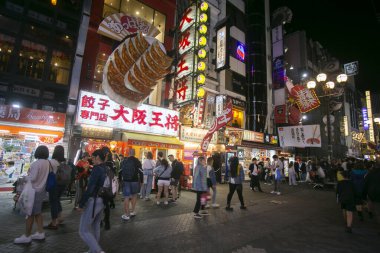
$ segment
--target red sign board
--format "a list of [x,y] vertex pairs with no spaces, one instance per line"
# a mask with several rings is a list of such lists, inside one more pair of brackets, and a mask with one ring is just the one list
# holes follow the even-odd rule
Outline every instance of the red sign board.
[[65,119],[66,115],[63,113],[52,112],[48,111],[38,110],[26,108],[18,108],[7,105],[0,105],[0,122],[9,122],[35,125],[61,128],[63,129],[51,129],[57,131],[61,130],[64,131],[65,123]]
[[291,90],[291,94],[296,98],[296,102],[298,106],[300,111],[303,113],[308,112],[320,106],[320,102],[317,96],[313,90],[308,89],[305,87],[299,85],[295,85]]

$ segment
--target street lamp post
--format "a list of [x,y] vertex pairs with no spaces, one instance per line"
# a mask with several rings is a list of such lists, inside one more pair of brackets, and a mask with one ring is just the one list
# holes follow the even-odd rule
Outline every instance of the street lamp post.
[[[330,163],[333,155],[332,140],[331,132],[330,103],[331,102],[330,97],[335,94],[331,94],[331,92],[335,87],[335,83],[332,81],[327,81],[326,83],[327,78],[327,74],[321,73],[317,75],[316,80],[311,80],[307,82],[307,88],[310,89],[315,89],[317,85],[317,83],[322,84],[322,91],[323,89],[325,95],[322,97],[326,97],[327,107],[326,119],[327,127],[328,152],[328,162]],[[339,84],[344,83],[347,81],[347,75],[343,74],[339,74],[336,79]]]

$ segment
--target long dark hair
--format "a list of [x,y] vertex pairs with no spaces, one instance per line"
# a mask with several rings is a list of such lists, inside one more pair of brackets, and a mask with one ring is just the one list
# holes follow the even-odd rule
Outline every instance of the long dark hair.
[[64,154],[64,147],[60,145],[57,145],[54,149],[52,156],[52,159],[54,159],[58,161],[59,162],[63,162],[65,161]]
[[238,158],[235,156],[230,159],[230,169],[231,177],[234,177],[239,176],[237,174],[239,162]]
[[168,161],[166,159],[162,159],[161,162],[161,166],[162,166],[166,169],[169,165]]

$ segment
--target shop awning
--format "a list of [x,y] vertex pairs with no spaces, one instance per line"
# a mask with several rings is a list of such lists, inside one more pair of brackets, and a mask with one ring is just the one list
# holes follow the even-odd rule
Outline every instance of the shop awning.
[[143,134],[135,133],[124,132],[123,135],[123,141],[127,141],[129,145],[153,147],[165,148],[170,149],[183,149],[184,145],[181,141],[174,137],[168,137],[152,135]]

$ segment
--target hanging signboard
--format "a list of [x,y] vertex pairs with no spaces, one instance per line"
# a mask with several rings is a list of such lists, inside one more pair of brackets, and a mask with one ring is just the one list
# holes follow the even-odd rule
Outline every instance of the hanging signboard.
[[344,65],[345,74],[348,76],[356,75],[359,74],[359,66],[358,61],[354,61],[356,62],[353,62],[345,64]]
[[218,69],[223,68],[226,64],[226,34],[227,30],[225,26],[217,31],[217,40],[216,58],[216,69]]
[[321,142],[320,125],[305,125],[301,126],[281,127],[278,128],[279,139],[281,147],[321,147]]

